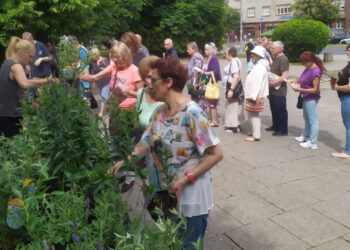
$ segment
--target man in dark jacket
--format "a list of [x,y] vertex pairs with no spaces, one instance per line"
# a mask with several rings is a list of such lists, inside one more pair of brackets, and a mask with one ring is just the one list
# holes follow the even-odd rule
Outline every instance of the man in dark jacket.
[[250,62],[251,56],[251,52],[254,48],[253,40],[251,39],[248,40],[250,41],[246,44],[245,49],[247,60],[248,64]]
[[166,51],[167,52],[165,52],[163,57],[172,57],[177,60],[178,60],[178,56],[176,51],[174,47],[172,39],[168,38],[164,40],[164,47]]

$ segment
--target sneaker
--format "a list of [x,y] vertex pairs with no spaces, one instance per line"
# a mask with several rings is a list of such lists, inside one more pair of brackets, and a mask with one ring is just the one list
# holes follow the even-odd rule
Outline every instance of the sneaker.
[[304,148],[318,149],[316,148],[318,148],[317,144],[311,143],[311,141],[305,141],[307,142],[300,143],[300,146]]
[[309,138],[304,136],[303,133],[301,136],[297,137],[295,137],[295,140],[299,142],[305,142],[309,140]]
[[225,129],[225,132],[229,133],[233,133],[233,130],[231,129]]
[[233,129],[233,133],[240,133],[240,131],[241,131],[239,127],[234,127]]

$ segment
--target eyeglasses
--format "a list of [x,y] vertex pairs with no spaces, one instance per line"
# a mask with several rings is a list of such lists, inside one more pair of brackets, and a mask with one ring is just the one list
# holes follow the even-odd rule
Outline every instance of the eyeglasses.
[[151,84],[153,85],[158,81],[163,79],[161,78],[152,78],[151,76],[150,81],[151,79]]
[[112,56],[109,58],[114,59],[116,59],[119,60],[123,58],[120,56]]

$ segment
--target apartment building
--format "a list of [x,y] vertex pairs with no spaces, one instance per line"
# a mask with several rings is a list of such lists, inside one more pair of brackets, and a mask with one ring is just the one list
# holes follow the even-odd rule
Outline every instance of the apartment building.
[[[293,14],[291,10],[291,6],[294,2],[294,0],[229,0],[229,6],[240,11],[240,5],[242,2],[243,28],[243,37],[252,37],[257,40],[262,32],[263,33],[273,29],[281,23],[288,21],[293,18]],[[350,0],[335,0],[334,2],[340,5],[340,12],[343,18],[342,18],[330,27],[330,34],[334,34],[343,33],[350,29],[350,7],[347,8],[347,15],[345,15],[345,3],[350,6]],[[235,31],[235,35],[239,36],[239,31]]]

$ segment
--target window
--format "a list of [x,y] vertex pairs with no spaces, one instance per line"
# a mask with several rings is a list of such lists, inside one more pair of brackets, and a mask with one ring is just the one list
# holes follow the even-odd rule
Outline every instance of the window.
[[278,5],[280,6],[276,6],[276,15],[289,15],[291,14],[290,9],[290,5]]
[[255,8],[248,8],[248,15],[246,16],[251,17],[255,17]]
[[333,5],[339,5],[340,6],[340,10],[344,10],[345,8],[345,0],[336,0],[332,2],[335,4]]
[[262,16],[269,16],[270,14],[270,7],[268,6],[264,7],[262,7]]
[[344,21],[338,21],[336,24],[336,29],[344,29]]

